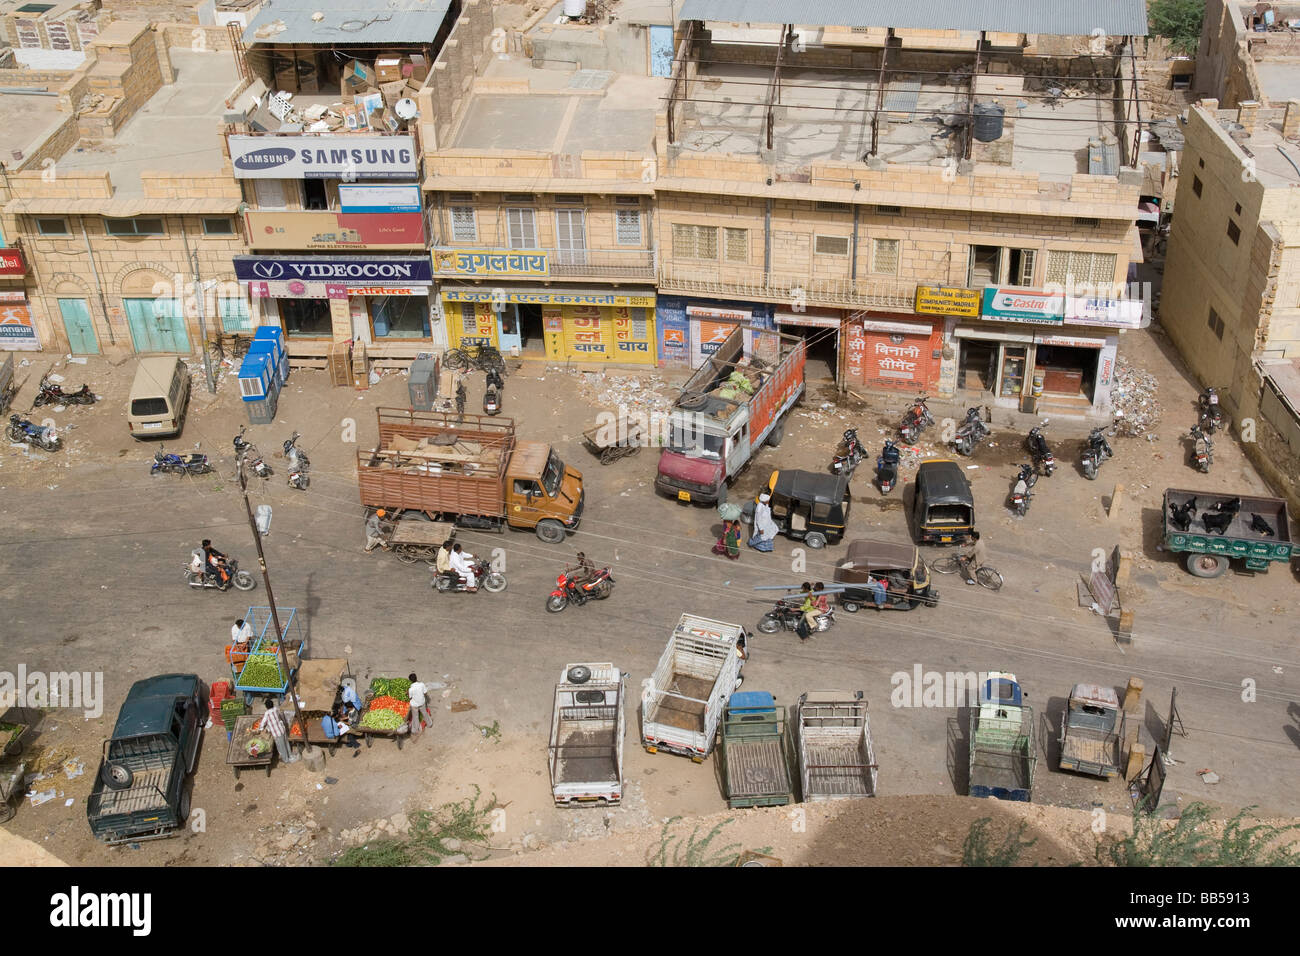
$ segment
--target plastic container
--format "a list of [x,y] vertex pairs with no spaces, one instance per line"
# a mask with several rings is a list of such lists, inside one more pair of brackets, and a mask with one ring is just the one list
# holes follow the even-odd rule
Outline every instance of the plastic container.
[[250,424],[272,424],[278,408],[279,387],[277,383],[263,400],[245,400],[245,406],[248,411]]
[[408,389],[411,409],[423,411],[431,411],[438,391],[438,360],[434,358],[422,358],[415,359],[410,367]]
[[994,142],[1003,135],[1005,111],[1003,107],[997,104],[974,104],[973,136],[975,140],[981,142]]
[[238,373],[238,381],[242,399],[246,402],[260,402],[266,400],[270,391],[279,384],[270,355],[264,352],[250,352],[244,360]]
[[255,511],[255,521],[259,534],[264,535],[269,534],[272,517],[272,507],[268,504],[259,504]]

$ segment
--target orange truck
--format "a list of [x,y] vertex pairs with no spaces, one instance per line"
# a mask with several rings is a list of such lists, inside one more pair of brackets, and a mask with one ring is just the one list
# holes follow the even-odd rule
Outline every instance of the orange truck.
[[517,441],[513,419],[381,407],[377,409],[378,443],[372,448],[357,451],[357,471],[361,502],[370,509],[381,508],[398,518],[416,512],[432,520],[453,522],[457,527],[501,531],[507,526],[534,531],[543,542],[560,543],[578,528],[585,501],[582,473],[566,466],[548,442]]

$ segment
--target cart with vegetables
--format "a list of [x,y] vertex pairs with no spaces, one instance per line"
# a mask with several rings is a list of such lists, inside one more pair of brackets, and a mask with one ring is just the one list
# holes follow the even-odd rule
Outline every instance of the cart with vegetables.
[[21,724],[0,722],[0,823],[4,823],[13,817],[16,812],[14,796],[20,797],[24,791],[24,777],[27,767],[26,762],[15,759],[21,754],[23,746],[22,739],[29,728],[28,724]]
[[237,780],[241,769],[256,768],[265,768],[268,778],[270,775],[272,762],[275,750],[275,743],[270,732],[255,729],[257,724],[261,719],[261,715],[245,715],[237,718],[229,741],[226,762],[234,768],[234,774]]
[[[306,726],[306,744],[328,746],[333,752],[340,740],[326,735],[322,723],[324,717],[333,713],[343,681],[349,674],[349,665],[346,659],[315,659],[302,661],[295,681],[298,709]],[[289,727],[289,739],[294,742],[304,741],[303,730],[294,719]]]
[[395,740],[400,751],[403,737],[409,733],[409,707],[408,696],[410,681],[404,678],[393,678],[377,677],[372,681],[366,697],[362,715],[351,727],[349,733],[363,737],[368,748],[372,745],[372,737],[387,737]]
[[602,465],[608,465],[627,456],[638,454],[644,442],[643,423],[634,419],[624,417],[618,420],[613,425],[606,423],[598,424],[583,431],[583,437]]
[[444,541],[454,540],[456,533],[454,523],[443,521],[429,521],[418,518],[407,518],[396,523],[388,539],[388,545],[400,562],[414,564],[422,559],[431,563],[435,561],[438,550]]
[[[231,671],[235,689],[243,693],[246,704],[251,706],[258,698],[283,696],[287,692],[290,676],[298,671],[302,657],[307,650],[295,608],[279,608],[282,633],[277,637],[269,607],[249,607],[245,620],[252,626],[253,636],[249,639],[247,657],[241,653],[231,655]],[[285,642],[285,656],[288,662],[289,674],[284,673],[279,644]]]

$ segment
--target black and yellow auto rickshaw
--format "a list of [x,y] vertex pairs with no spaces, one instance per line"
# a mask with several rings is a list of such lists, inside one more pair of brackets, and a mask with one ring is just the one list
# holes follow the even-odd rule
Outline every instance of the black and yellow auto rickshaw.
[[[931,587],[930,572],[915,545],[864,539],[849,544],[846,558],[837,563],[834,581],[845,588],[838,594],[837,602],[846,612],[853,613],[865,607],[883,610],[910,610],[920,605],[935,606],[938,602],[938,592]],[[885,586],[883,604],[878,604],[873,588],[867,586],[868,577],[878,580]]]
[[911,519],[916,539],[919,544],[965,544],[973,541],[975,511],[971,486],[961,466],[955,460],[935,458],[922,461],[918,467],[911,506]]
[[[841,541],[846,527],[851,501],[848,489],[849,476],[835,476],[800,470],[779,470],[773,472],[764,490],[771,495],[770,505],[773,519],[780,533],[794,540],[800,540],[815,550]],[[744,512],[746,522],[752,520],[756,499],[746,504]]]

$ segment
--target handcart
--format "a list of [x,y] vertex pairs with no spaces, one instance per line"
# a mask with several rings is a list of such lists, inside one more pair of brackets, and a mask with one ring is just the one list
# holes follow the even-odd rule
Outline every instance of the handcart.
[[362,710],[362,717],[351,724],[348,733],[352,735],[364,738],[367,748],[371,746],[373,737],[382,737],[392,739],[396,742],[397,748],[401,749],[403,739],[409,732],[409,719],[404,721],[399,727],[393,729],[373,728],[367,728],[360,726],[365,714],[370,711],[375,695],[367,693]]
[[613,436],[609,434],[610,425],[606,424],[599,424],[585,430],[583,436],[593,453],[597,455],[602,465],[608,465],[627,456],[638,454],[644,441],[644,430],[641,422],[629,419],[620,419],[615,427]]
[[[261,718],[260,714],[237,717],[229,742],[226,762],[234,768],[234,775],[237,780],[241,769],[264,767],[269,778],[275,750],[274,740],[269,731],[261,731],[253,729]],[[253,741],[258,741],[259,746],[252,748]]]
[[388,539],[388,545],[400,562],[413,565],[422,559],[431,564],[436,560],[436,554],[443,542],[455,538],[455,526],[450,522],[436,521],[432,522],[416,519],[408,519],[397,521]]
[[316,659],[303,661],[297,675],[296,686],[298,708],[306,727],[305,737],[296,720],[291,723],[289,737],[291,742],[304,741],[309,744],[329,747],[332,753],[341,740],[325,735],[322,723],[322,718],[333,713],[341,685],[349,673],[347,659]]

